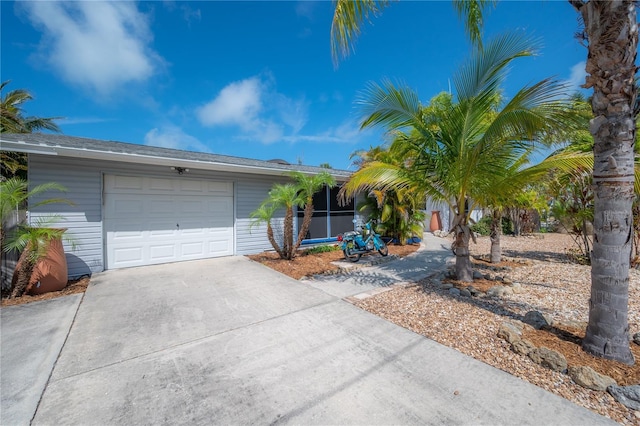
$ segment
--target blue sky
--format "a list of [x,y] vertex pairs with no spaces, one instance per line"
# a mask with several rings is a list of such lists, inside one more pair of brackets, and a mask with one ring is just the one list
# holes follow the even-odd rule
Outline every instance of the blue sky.
[[[385,78],[400,81],[415,89],[424,103],[439,92],[448,90],[451,77],[471,50],[462,26],[449,1],[396,2],[368,24],[356,43],[355,52],[334,68],[330,52],[330,30],[333,10],[331,1],[291,1],[231,2],[213,1],[81,2],[61,3],[49,1],[25,2],[1,1],[0,79],[12,81],[7,89],[25,88],[36,98],[25,105],[27,115],[65,117],[58,122],[64,134],[269,160],[275,158],[312,165],[328,163],[335,168],[350,168],[350,153],[384,143],[383,132],[375,130],[359,131],[360,112],[353,102],[368,82],[379,82]],[[566,1],[501,1],[486,17],[485,38],[506,31],[522,31],[541,40],[539,55],[515,61],[504,89],[507,97],[522,86],[552,76],[568,81],[576,89],[584,80],[584,62],[588,51],[573,36],[580,29],[577,14]]]

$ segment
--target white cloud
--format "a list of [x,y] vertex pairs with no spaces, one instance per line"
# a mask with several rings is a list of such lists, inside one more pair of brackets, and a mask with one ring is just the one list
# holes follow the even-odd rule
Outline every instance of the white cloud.
[[255,140],[267,144],[284,140],[298,133],[306,124],[308,120],[307,113],[308,105],[304,99],[293,99],[275,91],[273,79],[269,76],[263,77],[256,76],[247,79],[231,83],[224,87],[213,99],[196,110],[196,116],[202,125],[210,127],[222,126],[236,127],[241,131],[237,138]]
[[578,63],[571,67],[571,71],[569,79],[567,82],[570,92],[575,92],[583,90],[580,86],[585,83],[586,73],[586,63],[587,62],[583,61]]
[[172,125],[167,125],[160,128],[153,128],[144,136],[144,144],[150,146],[186,150],[201,152],[208,152],[209,150],[207,146],[202,143],[196,138],[186,133],[179,127]]
[[46,61],[67,81],[91,89],[104,96],[114,92],[118,87],[127,83],[144,81],[154,74],[156,66],[161,63],[161,59],[148,45],[152,40],[147,17],[138,10],[134,2],[100,2],[88,1],[66,2],[44,1],[29,1],[22,4],[34,25],[42,28],[44,35],[40,47],[40,51]]
[[202,124],[207,126],[226,125],[236,125],[245,126],[256,118],[262,107],[263,88],[260,79],[255,77],[232,83],[223,88],[215,98],[197,110],[197,114],[198,118]]

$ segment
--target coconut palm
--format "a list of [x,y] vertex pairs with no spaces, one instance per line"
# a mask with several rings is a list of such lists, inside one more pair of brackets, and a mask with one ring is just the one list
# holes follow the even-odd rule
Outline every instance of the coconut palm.
[[459,280],[472,281],[472,271],[468,246],[472,236],[468,226],[471,213],[491,191],[495,191],[495,183],[506,177],[506,170],[531,148],[531,141],[540,133],[561,125],[566,125],[567,116],[564,104],[556,100],[563,94],[563,86],[549,79],[521,89],[507,102],[500,102],[500,87],[505,75],[505,68],[516,58],[533,54],[532,42],[520,36],[508,33],[491,41],[482,50],[478,49],[467,64],[461,68],[454,81],[457,96],[450,108],[425,108],[420,104],[417,94],[405,86],[397,87],[388,81],[381,85],[371,84],[360,100],[365,116],[361,127],[381,126],[392,132],[397,132],[397,138],[404,139],[405,163],[394,166],[377,162],[370,163],[355,174],[345,187],[348,193],[375,188],[409,189],[423,192],[435,200],[448,203],[455,215],[452,228],[455,235],[456,273]]
[[[28,91],[21,89],[17,89],[7,93],[2,96],[0,107],[0,133],[30,133],[41,130],[47,130],[60,132],[59,127],[53,122],[58,118],[25,117],[22,104],[33,99],[32,95]],[[11,82],[7,80],[0,84],[0,93]]]
[[[331,31],[331,48],[334,64],[337,64],[340,57],[346,57],[353,48],[355,40],[361,32],[362,23],[377,15],[391,3],[387,0],[334,0],[335,8]],[[470,39],[475,44],[481,46],[483,19],[484,10],[488,7],[496,4],[497,0],[452,0],[453,5],[459,16],[465,23],[465,28]]]
[[[0,110],[0,133],[31,133],[36,131],[45,130],[60,132],[60,128],[53,122],[58,118],[25,117],[22,104],[33,99],[32,95],[28,91],[21,89],[16,89],[5,94],[1,97]],[[26,171],[27,157],[26,153],[6,152],[0,152],[1,171],[1,175],[5,177],[12,177],[19,176]],[[3,92],[10,81],[5,81],[0,84],[0,93]]]
[[[628,298],[629,263],[624,254],[631,251],[631,244],[626,236],[631,232],[633,193],[631,189],[634,154],[632,149],[635,131],[634,120],[640,108],[634,83],[638,42],[637,2],[633,0],[567,0],[580,14],[585,26],[583,35],[589,50],[586,66],[587,76],[585,88],[593,88],[592,106],[595,117],[590,128],[595,140],[594,152],[595,156],[594,181],[596,200],[594,208],[596,241],[593,252],[596,259],[592,267],[592,285],[589,324],[583,346],[586,351],[597,356],[632,364],[634,360],[629,347],[627,316],[618,316],[617,310]],[[345,56],[360,31],[360,24],[371,15],[379,12],[386,2],[358,1],[358,8],[348,7],[349,0],[337,3],[331,34],[334,61],[340,51]],[[470,12],[475,9],[470,6],[466,9],[469,22],[478,22]],[[484,2],[478,2],[478,10],[482,12]]]

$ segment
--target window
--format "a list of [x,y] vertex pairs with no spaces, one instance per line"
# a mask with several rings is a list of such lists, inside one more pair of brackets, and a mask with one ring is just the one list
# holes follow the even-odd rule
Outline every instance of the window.
[[[337,236],[339,234],[353,229],[353,220],[355,216],[355,206],[353,200],[345,206],[339,206],[337,196],[340,188],[334,188],[330,189],[326,187],[314,195],[313,199],[314,207],[314,213],[305,239],[317,239]],[[301,207],[297,212],[298,222],[298,232],[302,224],[304,215],[304,211]]]

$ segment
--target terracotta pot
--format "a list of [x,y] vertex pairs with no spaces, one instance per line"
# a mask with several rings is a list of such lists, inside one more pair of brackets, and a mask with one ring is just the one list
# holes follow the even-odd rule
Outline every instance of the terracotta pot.
[[[37,262],[33,269],[29,282],[24,291],[25,294],[36,295],[54,291],[59,291],[66,287],[68,280],[68,272],[67,263],[62,242],[60,238],[53,238],[48,243],[46,255]],[[12,281],[12,288],[17,284],[18,272],[22,267],[23,262],[26,261],[23,253],[20,257],[15,268]],[[62,229],[63,232],[67,229]]]
[[52,239],[49,243],[46,256],[39,260],[35,266],[31,277],[29,286],[27,289],[28,294],[34,295],[61,290],[66,287],[68,280],[68,270],[66,258],[63,246],[61,239]]
[[430,231],[433,232],[438,230],[442,230],[442,225],[440,215],[440,211],[432,211],[431,219],[430,224]]

